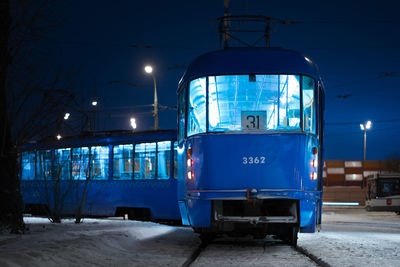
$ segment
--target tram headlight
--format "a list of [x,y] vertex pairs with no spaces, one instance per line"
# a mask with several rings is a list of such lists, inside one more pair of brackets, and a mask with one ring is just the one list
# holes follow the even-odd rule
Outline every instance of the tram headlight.
[[193,180],[194,178],[194,172],[192,171],[188,171],[187,174],[187,179],[189,180]]
[[310,176],[311,180],[317,180],[318,176],[316,172],[311,172]]
[[187,167],[192,167],[193,165],[193,159],[187,159]]
[[312,161],[311,159],[311,166],[315,168],[319,167],[318,166],[318,160],[317,159],[313,159]]

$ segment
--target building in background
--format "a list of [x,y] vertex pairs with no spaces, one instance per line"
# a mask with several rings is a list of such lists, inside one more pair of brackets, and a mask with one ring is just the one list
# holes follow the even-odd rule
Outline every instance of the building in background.
[[324,162],[323,177],[323,183],[324,187],[323,194],[323,202],[357,202],[361,205],[365,205],[366,188],[365,186],[367,177],[374,174],[395,171],[392,167],[399,167],[391,161],[368,160],[363,161],[328,160]]

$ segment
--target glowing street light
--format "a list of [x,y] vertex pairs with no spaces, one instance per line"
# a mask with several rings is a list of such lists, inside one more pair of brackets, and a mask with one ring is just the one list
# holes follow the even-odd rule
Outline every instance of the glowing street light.
[[135,118],[130,118],[130,123],[133,130],[137,129],[135,128],[137,127]]
[[366,159],[366,146],[367,130],[369,130],[372,126],[372,122],[370,121],[365,122],[367,123],[361,124],[360,123],[360,127],[363,132],[364,130],[364,162]]
[[91,104],[93,108],[91,112],[92,114],[91,118],[89,118],[89,127],[90,131],[94,131],[95,130],[95,126],[97,111],[97,107],[98,103],[97,100],[93,100]]
[[68,120],[70,116],[70,113],[65,113],[64,118],[64,120]]
[[148,65],[144,67],[144,69],[146,73],[151,75],[153,79],[154,85],[154,103],[153,105],[154,109],[153,113],[154,119],[154,129],[157,130],[158,130],[158,103],[157,92],[156,79],[153,70],[152,66]]
[[59,134],[56,136],[57,140],[59,140],[63,137]]
[[150,74],[150,72],[151,74],[153,70],[152,66],[148,65],[146,67],[145,65],[145,69],[144,67],[146,73]]

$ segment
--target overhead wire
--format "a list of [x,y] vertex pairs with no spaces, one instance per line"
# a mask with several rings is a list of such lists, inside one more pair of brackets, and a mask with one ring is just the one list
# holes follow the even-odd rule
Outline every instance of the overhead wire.
[[[356,135],[363,134],[363,131],[359,130],[361,131],[354,132],[356,131],[352,132],[336,133],[329,134],[325,134],[325,136],[334,136],[351,135]],[[400,127],[389,127],[385,128],[377,129],[372,129],[367,132],[375,132],[386,131],[390,130],[391,131],[395,131],[400,130]]]
[[[325,123],[325,125],[358,125],[361,123],[359,122],[333,122],[329,123]],[[400,122],[400,118],[394,118],[396,119],[382,120],[378,120],[372,122],[374,123],[387,123],[396,122]]]

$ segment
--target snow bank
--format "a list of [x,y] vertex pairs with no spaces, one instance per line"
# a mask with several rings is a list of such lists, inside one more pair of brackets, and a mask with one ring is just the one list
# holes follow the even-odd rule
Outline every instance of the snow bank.
[[311,234],[300,234],[298,242],[299,245],[320,258],[332,266],[378,266],[382,267],[387,266],[400,266],[400,216],[387,212],[367,212],[362,209],[343,209],[326,209],[323,214],[323,222],[322,229],[319,233]]

